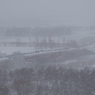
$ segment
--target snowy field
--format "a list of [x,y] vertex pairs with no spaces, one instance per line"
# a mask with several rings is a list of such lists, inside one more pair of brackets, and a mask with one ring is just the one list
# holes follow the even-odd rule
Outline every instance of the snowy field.
[[91,45],[86,46],[83,48],[85,48],[94,52],[95,52],[95,44],[93,44]]
[[[61,37],[57,36],[51,38],[56,42],[62,43],[65,38],[65,42],[68,42],[70,40],[75,40],[76,41],[81,43],[83,41],[80,42],[80,40],[86,37],[90,37],[88,36],[93,37],[95,37],[95,32],[93,31],[89,32],[91,31],[84,31],[86,30],[82,31],[84,30],[77,32],[79,31],[72,31],[74,32],[70,35],[60,36]],[[35,51],[35,48],[33,47],[19,47],[11,46],[13,47],[9,46],[5,46],[7,47],[1,46],[0,47],[0,51],[1,53],[12,54],[13,52],[17,52],[26,53]],[[33,42],[37,40],[36,37],[8,37],[0,36],[0,42],[18,42],[16,41],[24,42],[28,42],[29,44],[30,41]],[[95,52],[95,45],[91,45],[86,47],[84,47],[91,50]],[[39,42],[40,41],[44,39],[44,37],[38,37]],[[48,41],[48,37],[46,37],[47,42]]]
[[35,51],[36,49],[32,47],[5,47],[1,46],[3,47],[0,46],[0,51],[1,53],[5,53],[9,55],[15,52],[17,52],[26,53]]

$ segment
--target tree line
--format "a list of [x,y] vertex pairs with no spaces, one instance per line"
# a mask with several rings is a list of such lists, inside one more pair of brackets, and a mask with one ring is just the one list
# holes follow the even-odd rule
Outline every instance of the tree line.
[[0,69],[0,95],[95,95],[95,69],[91,70],[87,69],[80,70],[70,69],[66,69],[62,67],[54,66],[48,66],[48,67],[30,68],[23,68],[19,70],[11,71],[12,72],[2,71]]

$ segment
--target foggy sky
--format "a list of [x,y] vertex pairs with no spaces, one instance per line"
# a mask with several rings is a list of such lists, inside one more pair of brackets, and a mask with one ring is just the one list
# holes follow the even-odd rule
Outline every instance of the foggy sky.
[[95,0],[0,0],[0,25],[2,25],[1,22],[4,21],[10,21],[8,20],[13,21],[22,19],[20,20],[25,20],[29,19],[28,20],[32,19],[51,22],[54,24],[67,25],[84,25],[82,26],[89,25],[95,25]]

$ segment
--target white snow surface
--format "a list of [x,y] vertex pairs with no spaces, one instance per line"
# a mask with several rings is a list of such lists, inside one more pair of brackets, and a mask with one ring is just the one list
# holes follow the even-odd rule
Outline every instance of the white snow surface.
[[0,46],[0,51],[1,53],[5,53],[5,54],[9,55],[15,52],[17,52],[26,53],[35,51],[35,48],[31,47],[8,47]]
[[95,52],[95,44],[93,44],[91,45],[86,46],[83,48],[85,48],[94,52]]

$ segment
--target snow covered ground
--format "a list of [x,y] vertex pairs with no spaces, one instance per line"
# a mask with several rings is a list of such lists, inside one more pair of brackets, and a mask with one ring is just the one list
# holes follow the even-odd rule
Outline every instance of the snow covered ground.
[[0,51],[1,53],[5,53],[9,55],[15,52],[17,52],[26,53],[35,51],[35,48],[31,47],[8,47],[0,46]]
[[95,44],[93,44],[91,45],[86,46],[83,48],[85,48],[94,52],[95,52]]
[[[91,31],[81,30],[83,31],[72,31],[74,32],[70,35],[61,36],[59,37],[60,36],[52,37],[52,39],[56,42],[62,43],[65,37],[65,41],[72,40],[76,40],[77,42],[81,41],[79,40],[85,37],[91,36],[95,36],[95,32]],[[8,47],[0,46],[0,51],[1,53],[12,54],[13,52],[17,52],[26,53],[35,51],[35,48],[33,47],[17,47],[11,46],[13,47],[7,46]],[[36,37],[8,37],[0,36],[0,42],[17,42],[18,40],[22,42],[30,42],[30,39],[32,43],[33,42],[36,40]],[[84,47],[90,50],[95,51],[95,45],[90,45],[86,47]],[[38,37],[39,40],[42,40],[44,38]],[[48,39],[48,37],[45,38]]]

